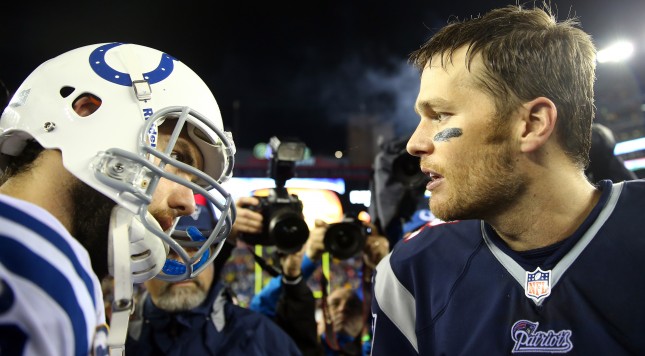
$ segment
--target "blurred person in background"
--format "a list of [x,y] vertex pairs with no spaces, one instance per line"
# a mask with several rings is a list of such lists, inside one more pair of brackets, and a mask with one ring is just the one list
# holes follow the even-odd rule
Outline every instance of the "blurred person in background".
[[373,223],[383,235],[389,239],[390,246],[394,246],[407,233],[420,227],[426,223],[431,222],[435,219],[428,209],[425,189],[428,179],[419,169],[419,159],[406,151],[406,144],[410,137],[409,135],[391,139],[383,142],[379,146],[379,151],[374,157],[372,174],[369,186],[371,194],[371,201],[369,207],[369,214],[372,218]]
[[590,162],[585,172],[591,183],[596,183],[604,179],[608,179],[615,183],[627,180],[638,179],[637,175],[626,167],[622,159],[614,154],[616,143],[613,132],[606,126],[595,122],[592,126],[592,131],[590,155]]
[[322,317],[318,322],[318,327],[317,331],[320,336],[320,341],[324,351],[323,355],[362,355],[366,356],[370,354],[370,348],[369,319],[365,312],[366,311],[364,302],[356,291],[348,287],[340,287],[332,290],[326,297],[325,303],[321,305],[322,313]]
[[[322,284],[323,296],[322,305],[323,317],[313,327],[310,319],[299,328],[299,335],[293,338],[301,341],[301,345],[305,345],[306,355],[370,355],[369,328],[370,323],[369,306],[372,272],[381,259],[389,252],[389,239],[376,233],[376,229],[372,229],[373,234],[367,236],[361,255],[364,268],[361,274],[361,290],[339,288],[326,294],[326,283]],[[306,283],[320,266],[323,254],[328,251],[325,245],[325,235],[330,225],[321,220],[316,220],[315,226],[301,251],[293,254],[298,257],[282,259],[282,274],[272,278],[262,291],[254,296],[249,307],[275,319],[281,318],[279,306],[290,306],[295,309],[309,311],[309,318],[316,314],[316,302],[309,287]],[[297,285],[301,298],[294,298],[283,292],[288,285]],[[317,340],[315,344],[311,341],[311,329],[316,330]]]
[[[243,197],[236,201],[238,215],[236,221],[223,249],[217,259],[195,278],[180,282],[169,282],[153,278],[145,283],[145,288],[128,328],[127,353],[140,356],[155,355],[302,355],[290,336],[265,315],[236,305],[234,292],[219,280],[219,270],[230,256],[240,232],[254,232],[261,227],[257,220],[250,218],[257,213],[245,208],[255,198]],[[187,216],[181,219],[176,231],[186,231],[188,235],[193,234],[195,230],[187,231],[188,227],[198,227],[197,237],[201,235],[216,223],[216,218],[209,204],[196,197],[200,214],[196,216]]]

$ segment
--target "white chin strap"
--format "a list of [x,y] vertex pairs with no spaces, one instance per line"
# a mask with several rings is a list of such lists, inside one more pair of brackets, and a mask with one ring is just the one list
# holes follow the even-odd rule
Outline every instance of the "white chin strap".
[[[144,228],[139,216],[122,207],[117,205],[112,211],[110,222],[108,244],[108,266],[110,274],[114,277],[114,298],[110,323],[110,330],[107,342],[110,356],[125,355],[125,342],[127,334],[127,329],[130,316],[134,310],[133,299],[133,283],[141,283],[152,278],[160,272],[166,260],[169,250],[169,246],[157,236]],[[157,221],[148,213],[147,222],[154,225],[158,226]]]

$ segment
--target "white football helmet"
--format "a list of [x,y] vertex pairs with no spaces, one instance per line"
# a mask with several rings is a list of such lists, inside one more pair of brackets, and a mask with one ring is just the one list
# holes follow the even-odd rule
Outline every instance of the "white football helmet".
[[[34,139],[45,148],[61,150],[65,168],[82,181],[115,201],[121,210],[119,226],[123,226],[123,209],[131,214],[132,223],[127,223],[131,243],[136,245],[136,254],[142,255],[141,241],[155,241],[159,246],[147,246],[154,258],[142,266],[132,263],[134,282],[141,282],[154,276],[169,281],[177,281],[196,276],[215,258],[231,229],[236,213],[232,197],[219,185],[232,175],[235,149],[230,133],[225,132],[217,102],[204,81],[186,65],[166,53],[145,46],[115,42],[91,45],[69,51],[44,63],[31,73],[18,89],[0,118],[0,156],[15,156],[20,154],[29,139]],[[209,236],[187,239],[175,239],[171,228],[161,226],[147,211],[161,177],[185,186],[197,194],[201,194],[219,210],[217,224]],[[203,169],[199,170],[177,159],[173,149],[180,133],[185,129],[203,155]],[[176,274],[161,272],[169,247],[179,256],[186,267]],[[99,108],[88,116],[78,115],[73,107],[78,98],[90,95]],[[157,146],[158,128],[164,121],[176,125],[167,145],[161,151]],[[186,247],[199,250],[194,254],[187,253]],[[0,157],[0,169],[5,167]],[[186,179],[187,174],[193,177],[192,181]]]

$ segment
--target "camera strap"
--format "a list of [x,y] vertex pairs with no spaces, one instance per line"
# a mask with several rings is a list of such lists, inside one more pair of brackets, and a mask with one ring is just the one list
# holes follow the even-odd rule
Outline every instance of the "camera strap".
[[340,347],[337,340],[328,306],[327,299],[328,295],[327,291],[328,281],[323,272],[321,275],[320,284],[322,293],[321,302],[321,306],[323,314],[325,325],[325,339],[327,344],[332,350],[336,351],[340,351]]
[[252,247],[248,246],[247,245],[247,250],[251,253],[256,263],[265,271],[270,275],[274,277],[278,276],[282,274],[281,270],[274,266],[269,264],[264,258],[256,254]]
[[363,301],[362,305],[363,307],[363,324],[362,333],[363,341],[367,341],[371,340],[371,323],[367,322],[369,321],[371,316],[372,285],[372,269],[363,261],[361,270],[362,270],[361,276],[362,280],[361,283],[362,287]]

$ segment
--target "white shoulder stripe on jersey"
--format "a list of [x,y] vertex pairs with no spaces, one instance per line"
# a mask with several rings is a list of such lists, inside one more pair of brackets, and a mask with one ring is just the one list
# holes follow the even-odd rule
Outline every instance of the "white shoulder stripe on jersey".
[[[45,238],[35,233],[26,227],[9,220],[0,217],[0,224],[5,230],[3,232],[4,238],[12,240],[21,245],[27,250],[52,268],[42,271],[43,274],[58,273],[71,285],[72,289],[66,292],[70,294],[71,298],[81,311],[81,315],[84,319],[82,329],[87,333],[84,338],[82,335],[76,335],[84,350],[93,337],[94,326],[101,322],[97,320],[96,304],[99,300],[93,300],[91,295],[88,292],[88,286],[80,278],[70,259],[78,257],[78,251],[71,255],[67,256],[49,241]],[[92,272],[88,261],[80,262],[80,267],[84,269],[88,275]],[[70,323],[78,323],[81,321],[74,317],[69,315],[68,319]],[[74,241],[68,240],[72,248],[77,249]],[[98,285],[98,280],[94,280],[93,284]],[[91,292],[96,293],[96,285]],[[95,298],[100,296],[103,294],[95,294]],[[65,312],[72,313],[71,309]],[[23,257],[29,259],[28,255]]]
[[414,297],[398,280],[393,271],[390,264],[390,258],[391,254],[387,254],[380,262],[377,266],[374,285],[374,297],[378,304],[378,306],[383,312],[408,340],[413,347],[418,352],[417,337],[415,332],[416,306]]
[[23,351],[25,355],[53,356],[58,355],[70,355],[74,354],[75,339],[68,337],[75,334],[66,311],[45,291],[31,281],[13,273],[4,267],[0,260],[0,278],[5,279],[14,294],[15,300],[10,309],[5,313],[0,313],[0,324],[18,327],[29,335]]
[[[70,258],[78,257],[75,255],[67,256],[48,240],[25,227],[8,220],[0,218],[0,222],[5,229],[6,227],[8,233],[6,237],[14,240],[22,245],[33,254],[41,258],[62,274],[66,276],[66,278],[72,285],[76,299],[83,309],[85,314],[89,313],[94,315],[95,305],[94,300],[89,299],[88,286],[80,279]],[[80,263],[82,267],[88,275],[93,274],[89,261]]]

